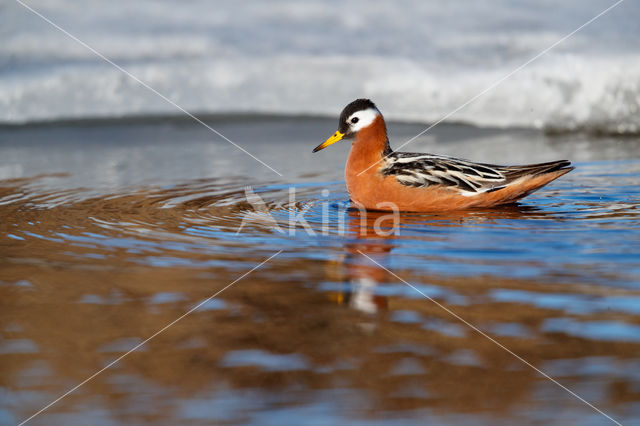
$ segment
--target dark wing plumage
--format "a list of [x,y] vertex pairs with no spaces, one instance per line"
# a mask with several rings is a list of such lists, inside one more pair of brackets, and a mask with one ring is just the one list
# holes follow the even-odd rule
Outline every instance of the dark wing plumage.
[[385,175],[394,176],[401,184],[414,187],[424,187],[434,185],[438,185],[455,188],[468,193],[476,193],[497,191],[522,176],[551,172],[569,166],[570,162],[566,160],[522,166],[502,166],[471,162],[466,160],[429,154],[393,152],[385,158],[385,162],[381,172]]

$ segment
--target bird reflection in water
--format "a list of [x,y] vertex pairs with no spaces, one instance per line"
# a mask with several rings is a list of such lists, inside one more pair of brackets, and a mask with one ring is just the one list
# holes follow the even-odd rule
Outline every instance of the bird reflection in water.
[[336,260],[332,261],[328,264],[328,275],[335,281],[348,282],[348,287],[339,291],[330,293],[329,298],[335,302],[372,315],[388,308],[388,298],[376,293],[376,286],[388,278],[389,273],[366,257],[368,256],[384,266],[387,262],[388,256],[393,247],[392,239],[397,232],[398,218],[387,212],[363,211],[353,208],[347,211],[347,242],[344,247],[346,252]]
[[327,264],[327,273],[330,281],[348,283],[339,291],[329,292],[330,300],[368,314],[374,314],[388,309],[389,305],[388,297],[379,294],[376,290],[378,284],[389,280],[390,273],[381,266],[388,267],[391,251],[396,246],[394,240],[408,238],[418,238],[423,241],[435,241],[439,238],[421,232],[419,237],[410,229],[417,227],[423,231],[429,227],[472,226],[504,219],[521,219],[534,216],[547,216],[548,214],[534,207],[516,204],[496,209],[489,209],[451,212],[435,214],[415,213],[395,213],[349,208],[346,212],[346,232],[347,241],[344,246],[344,254]]

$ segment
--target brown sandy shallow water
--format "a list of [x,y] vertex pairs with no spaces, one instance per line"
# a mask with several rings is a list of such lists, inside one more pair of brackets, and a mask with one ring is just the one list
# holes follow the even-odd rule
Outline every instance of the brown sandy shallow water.
[[[576,161],[577,170],[514,207],[439,215],[402,214],[398,235],[381,237],[373,231],[381,212],[364,217],[350,209],[341,174],[347,145],[311,156],[310,149],[334,130],[334,120],[304,118],[230,117],[211,120],[215,127],[282,173],[281,178],[201,128],[178,120],[71,123],[0,128],[0,424],[18,424],[202,302],[201,306],[37,416],[27,424],[311,424],[343,423],[366,424],[607,424],[611,421],[424,297],[428,295],[622,424],[640,424],[640,140],[574,136],[548,137],[534,131],[477,129],[460,125],[443,125],[417,142],[414,148],[486,161],[529,162],[567,157]],[[393,124],[390,135],[399,141],[419,132],[422,126]],[[246,185],[265,202],[260,210],[246,199]],[[302,214],[309,227],[287,225],[290,215]],[[243,277],[250,270],[277,253],[270,261]],[[404,284],[385,268],[415,286]]]

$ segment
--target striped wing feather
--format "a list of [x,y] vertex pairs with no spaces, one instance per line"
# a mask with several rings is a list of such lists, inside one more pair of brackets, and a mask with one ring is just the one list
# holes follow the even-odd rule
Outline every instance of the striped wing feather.
[[479,193],[496,191],[505,187],[512,182],[523,176],[532,176],[551,172],[568,167],[571,163],[565,160],[536,164],[516,166],[503,166],[471,162],[466,160],[449,157],[426,154],[393,152],[386,157],[382,173],[386,175],[393,176],[403,185],[414,187],[423,187],[437,185],[455,188],[468,193]]

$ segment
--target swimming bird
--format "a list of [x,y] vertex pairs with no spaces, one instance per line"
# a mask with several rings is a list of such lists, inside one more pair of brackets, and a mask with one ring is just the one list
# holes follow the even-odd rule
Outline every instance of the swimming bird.
[[345,170],[346,185],[352,202],[367,209],[424,212],[450,211],[472,208],[486,208],[513,203],[574,169],[569,161],[565,160],[534,164],[513,166],[505,166],[472,162],[462,159],[425,153],[394,152],[390,147],[384,118],[374,103],[368,99],[357,99],[346,106],[340,114],[338,130],[329,138],[312,151],[317,152],[341,140],[353,139]]

